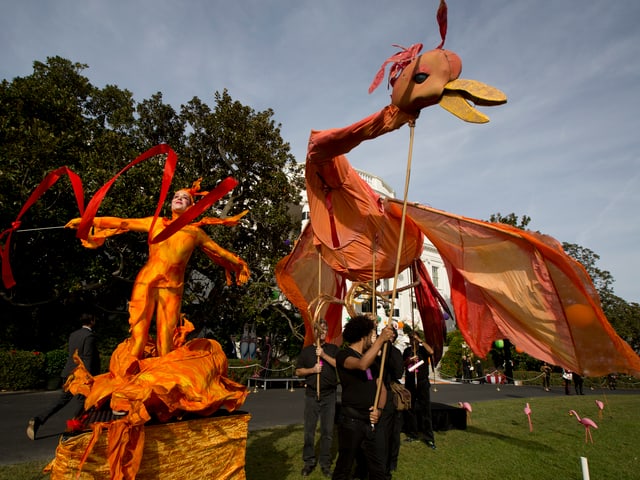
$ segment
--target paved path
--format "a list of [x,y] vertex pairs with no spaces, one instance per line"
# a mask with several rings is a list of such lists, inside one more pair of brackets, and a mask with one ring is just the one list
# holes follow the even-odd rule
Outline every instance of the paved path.
[[[60,434],[65,430],[66,419],[72,415],[68,407],[59,412],[40,428],[36,441],[29,440],[25,433],[28,420],[50,402],[54,401],[59,391],[46,392],[0,393],[0,419],[2,423],[0,439],[0,465],[18,463],[34,460],[48,460],[53,458]],[[302,423],[304,388],[296,388],[292,391],[281,387],[279,388],[260,389],[256,392],[252,389],[242,409],[253,415],[249,425],[249,432],[276,426],[282,426]],[[549,394],[538,386],[491,385],[467,384],[454,383],[432,385],[432,402],[457,406],[458,401],[474,402],[514,398],[529,398],[537,396],[564,396],[563,389],[555,386]],[[618,390],[607,394],[639,393],[636,391],[625,391]],[[595,395],[598,393],[586,391],[587,395]]]

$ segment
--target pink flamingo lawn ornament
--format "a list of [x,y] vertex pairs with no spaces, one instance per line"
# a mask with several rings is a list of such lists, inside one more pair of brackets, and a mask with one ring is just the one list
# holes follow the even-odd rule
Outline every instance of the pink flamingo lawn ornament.
[[524,409],[524,413],[526,414],[528,419],[530,433],[531,431],[532,433],[533,429],[531,418],[531,413],[532,411],[528,402],[526,405]]
[[592,437],[590,430],[591,427],[597,429],[598,427],[594,421],[589,418],[583,417],[582,419],[575,410],[570,410],[569,415],[575,416],[579,423],[581,423],[585,428],[585,443],[587,443],[587,439],[591,440],[591,443],[594,443]]
[[598,408],[598,415],[599,419],[602,419],[603,411],[604,407],[604,403],[603,402],[599,400],[595,400],[595,402]]
[[459,406],[465,410],[466,410],[467,418],[467,423],[471,425],[471,417],[472,407],[470,403],[468,402],[458,402]]

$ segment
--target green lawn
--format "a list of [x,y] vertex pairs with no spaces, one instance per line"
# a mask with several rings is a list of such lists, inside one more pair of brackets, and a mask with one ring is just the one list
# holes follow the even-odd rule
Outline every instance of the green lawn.
[[[640,395],[625,395],[607,396],[588,395],[582,396],[539,398],[477,402],[473,406],[471,422],[466,431],[454,430],[436,433],[437,450],[433,451],[421,443],[402,443],[398,470],[393,478],[405,480],[421,479],[472,480],[494,479],[523,480],[578,480],[582,480],[581,457],[587,457],[590,476],[593,480],[620,480],[640,478]],[[275,428],[250,433],[247,448],[246,471],[248,480],[275,480],[298,479],[302,468],[301,451],[303,438],[302,425],[283,428]],[[39,472],[44,465],[40,462],[4,467],[0,470],[0,479],[25,480],[48,478]],[[567,412],[571,409],[594,420],[600,427],[592,432],[594,443],[585,443],[585,428]],[[529,431],[527,418],[523,410],[528,401],[532,410],[533,433]],[[603,414],[599,419],[595,398],[606,402]],[[317,468],[309,478],[314,479],[323,478]]]

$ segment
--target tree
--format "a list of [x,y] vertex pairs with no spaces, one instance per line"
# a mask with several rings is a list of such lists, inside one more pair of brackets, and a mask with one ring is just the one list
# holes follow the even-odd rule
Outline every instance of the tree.
[[510,225],[519,229],[526,230],[531,220],[532,219],[524,214],[520,220],[515,213],[511,213],[503,217],[499,212],[491,215],[489,221],[493,223],[501,223]]
[[[276,286],[273,271],[276,262],[289,252],[289,246],[299,233],[299,220],[292,212],[292,206],[300,204],[301,173],[269,110],[258,112],[233,100],[226,91],[214,95],[215,105],[213,109],[195,97],[178,111],[164,103],[160,92],[136,105],[130,92],[111,85],[98,90],[80,73],[88,66],[51,56],[46,63],[35,62],[33,75],[4,82],[0,86],[0,203],[0,221],[3,229],[11,225],[27,198],[47,173],[65,164],[83,179],[86,199],[139,154],[160,142],[167,142],[180,156],[172,188],[186,187],[201,177],[203,189],[213,189],[219,181],[232,174],[240,184],[205,216],[227,216],[250,210],[239,227],[205,227],[212,238],[247,261],[254,275],[247,287],[226,287],[224,272],[203,255],[194,254],[188,273],[183,311],[194,318],[197,327],[209,324],[221,340],[241,331],[244,322],[255,322],[273,330],[274,317],[285,315],[295,328],[297,321],[274,293]],[[4,343],[13,347],[43,349],[58,346],[70,331],[73,306],[86,302],[98,305],[118,326],[114,334],[125,337],[127,324],[126,305],[135,276],[147,257],[146,237],[132,232],[108,239],[99,250],[82,249],[72,230],[40,230],[44,227],[60,227],[79,214],[69,181],[63,177],[24,215],[20,229],[38,229],[31,232],[14,232],[10,259],[18,285],[10,290],[0,288]],[[152,215],[157,205],[165,160],[160,156],[133,167],[114,183],[97,215],[140,217]]]
[[[193,163],[188,167],[194,172],[209,172],[220,179],[230,175],[240,182],[218,213],[222,215],[248,210],[247,223],[241,228],[220,228],[212,231],[212,239],[224,245],[233,245],[233,249],[248,263],[252,271],[252,280],[245,289],[226,286],[220,268],[201,258],[195,265],[198,273],[207,277],[211,289],[206,297],[190,307],[195,311],[205,312],[210,327],[220,338],[227,339],[231,333],[240,333],[243,324],[256,322],[264,327],[263,333],[284,333],[273,328],[281,322],[269,322],[269,318],[286,312],[281,307],[274,313],[273,306],[283,303],[279,298],[272,298],[276,287],[274,272],[276,263],[289,252],[290,245],[299,233],[299,219],[291,215],[290,205],[299,205],[301,200],[299,193],[303,185],[300,169],[280,135],[280,127],[272,121],[273,111],[256,112],[231,98],[226,91],[214,93],[215,107],[212,111],[196,97],[182,108],[182,115],[192,133],[188,138],[184,154]],[[221,301],[221,291],[228,300]]]
[[[3,163],[0,172],[0,221],[4,229],[9,226],[37,184],[51,171],[63,165],[84,176],[84,165],[89,165],[93,150],[92,143],[100,140],[101,132],[96,117],[104,110],[94,101],[101,94],[80,72],[87,66],[57,57],[50,57],[46,63],[34,62],[34,71],[31,76],[15,79],[11,82],[4,80],[0,86],[0,154]],[[3,309],[3,338],[13,338],[17,344],[26,343],[36,338],[35,347],[64,344],[75,314],[70,307],[77,302],[78,285],[83,277],[77,265],[89,257],[74,240],[72,233],[61,229],[45,230],[40,229],[59,227],[67,219],[79,214],[69,180],[63,177],[22,217],[21,231],[13,235],[11,254],[13,271],[19,287],[10,290],[2,289]],[[126,102],[126,93],[119,98]]]
[[580,263],[586,270],[593,282],[595,287],[601,298],[607,297],[613,293],[612,285],[614,280],[609,271],[599,269],[595,264],[601,257],[587,248],[574,244],[563,242],[562,245],[565,252]]

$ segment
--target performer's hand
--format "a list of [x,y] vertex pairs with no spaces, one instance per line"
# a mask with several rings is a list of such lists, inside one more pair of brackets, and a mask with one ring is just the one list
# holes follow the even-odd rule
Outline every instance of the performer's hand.
[[74,218],[65,225],[65,228],[77,229],[80,223],[81,219],[82,218]]
[[377,424],[379,420],[380,416],[381,410],[378,409],[372,406],[369,410],[370,410],[370,423],[373,425]]
[[321,373],[322,368],[322,364],[323,363],[319,362],[315,365],[314,369],[315,373]]
[[245,283],[249,280],[250,276],[250,271],[247,264],[243,262],[240,270],[236,275],[236,281],[237,285],[241,285]]
[[387,326],[382,331],[381,330],[380,337],[382,337],[383,342],[389,341],[393,338],[394,334],[393,328],[391,326]]
[[[235,273],[236,280],[235,284],[239,286],[245,284],[249,280],[250,276],[250,271],[247,264],[238,258],[239,264],[233,267],[232,267]],[[229,286],[233,285],[232,273],[229,268],[225,269],[226,280],[226,284]]]
[[318,346],[317,348],[316,346],[316,356],[318,357],[322,357],[323,352],[324,352],[322,347]]

